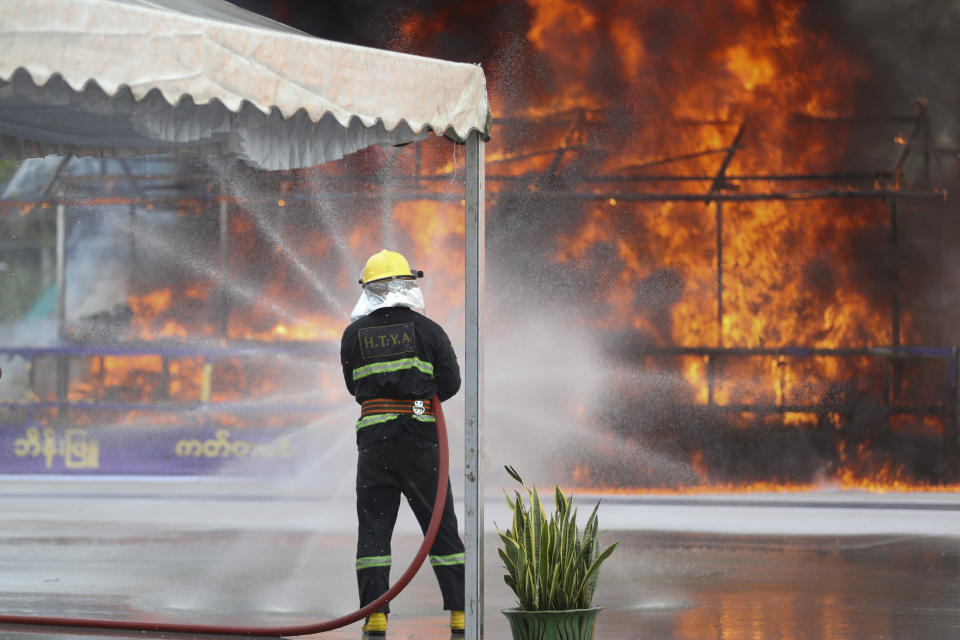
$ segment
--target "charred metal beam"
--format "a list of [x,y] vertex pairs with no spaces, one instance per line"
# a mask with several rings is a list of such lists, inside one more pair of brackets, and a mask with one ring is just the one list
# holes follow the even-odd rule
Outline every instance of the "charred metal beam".
[[917,115],[886,116],[882,115],[864,115],[856,116],[852,115],[844,116],[815,116],[804,114],[796,113],[791,115],[790,121],[797,123],[838,123],[861,122],[880,122],[909,123],[917,121]]
[[[754,174],[734,175],[727,175],[726,180],[747,181],[781,181],[785,182],[796,181],[854,181],[858,180],[873,181],[878,179],[892,177],[893,173],[884,171],[865,173],[823,173],[801,174],[774,174],[758,175]],[[685,175],[639,174],[620,176],[583,176],[571,179],[570,182],[598,183],[613,182],[702,182],[715,180],[715,175]],[[522,180],[523,176],[492,176],[491,179],[502,181]]]
[[721,348],[723,344],[723,231],[722,200],[715,203],[716,209],[715,223],[716,229],[717,276],[717,343]]
[[[817,116],[800,113],[794,113],[789,116],[790,122],[801,124],[834,123],[865,122],[891,122],[895,123],[912,122],[916,120],[916,115],[875,115]],[[516,123],[527,124],[536,124],[555,120],[564,121],[577,111],[582,111],[591,116],[604,117],[606,109],[602,108],[592,109],[570,109],[553,113],[538,117],[526,116],[496,116],[492,121],[494,125],[507,125]],[[669,118],[664,121],[669,124],[684,126],[738,126],[741,121],[718,118],[707,119],[689,118]]]
[[[618,171],[634,170],[657,166],[661,166],[687,160],[694,159],[711,155],[724,154],[730,155],[734,150],[731,146],[717,149],[711,149],[668,157],[644,163],[640,163],[619,168]],[[712,176],[705,179],[716,179]]]
[[[710,194],[710,201],[759,201],[798,200],[874,198],[883,200],[891,198],[924,199],[947,199],[947,192],[901,191],[882,189],[880,190],[832,190],[761,193]],[[537,195],[545,197],[561,197],[578,200],[604,200],[612,198],[621,201],[648,202],[703,201],[704,195],[700,194],[678,193],[651,194],[635,193],[598,193],[594,194],[576,193],[553,193],[541,192]]]
[[574,148],[582,148],[583,126],[585,118],[585,112],[581,110],[574,114],[574,116],[567,131],[563,144],[558,148],[550,165],[543,175],[539,177],[538,183],[542,185],[557,177],[557,173],[563,160],[565,155]]
[[527,124],[540,123],[553,120],[564,122],[568,121],[570,117],[575,117],[579,114],[588,115],[595,115],[602,116],[607,109],[601,108],[595,108],[591,109],[579,107],[575,107],[561,111],[554,112],[540,117],[522,116],[499,116],[492,119],[493,125],[518,123]]
[[754,356],[815,357],[874,357],[892,359],[950,359],[954,352],[954,347],[918,346],[878,347],[815,347],[793,346],[767,347],[715,347],[703,346],[693,347],[674,345],[663,346],[628,342],[621,345],[619,352],[638,357],[647,356],[707,356],[713,358]]
[[[896,177],[894,171],[885,171],[869,172],[827,172],[803,174],[753,174],[725,175],[726,180],[747,182],[843,181],[874,181]],[[645,174],[629,175],[611,175],[565,176],[565,181],[571,184],[677,182],[706,182],[716,180],[716,175]],[[337,185],[377,184],[378,176],[351,174],[338,176],[323,176],[316,179],[310,184],[299,185],[291,190],[297,192],[299,186],[309,189],[308,193],[317,190],[316,184]],[[400,184],[416,185],[422,183],[449,183],[455,176],[450,173],[424,175],[416,173],[412,175],[392,176],[391,180]],[[528,183],[542,174],[529,172],[520,174],[487,176],[488,181],[507,183]],[[207,195],[206,190],[200,189],[193,194],[189,193],[173,195],[140,196],[143,202],[176,197],[203,197]],[[726,153],[729,148],[724,148],[661,160],[651,164],[664,163],[679,159],[704,155]],[[503,159],[499,162],[508,162],[512,160],[557,153],[559,149],[548,149]],[[82,176],[83,180],[88,183],[103,182],[105,178],[98,176]],[[199,177],[194,180],[182,180],[204,186],[209,180],[204,177]],[[27,201],[15,201],[19,204],[26,205],[45,202],[42,199]],[[566,151],[579,151],[586,147],[576,145],[566,148]],[[173,177],[158,177],[157,181],[180,179]],[[622,168],[617,171],[633,169],[643,165]],[[137,182],[142,184],[145,178],[138,178]],[[127,178],[123,176],[115,179],[123,181]],[[487,164],[494,164],[499,161],[494,160]]]
[[[731,144],[729,145],[728,150],[715,177],[714,178],[708,191],[708,196],[718,191],[729,188],[729,184],[725,175],[725,173],[736,151],[740,148],[739,144],[745,129],[745,121],[739,128]],[[712,198],[708,197],[704,203],[709,205]]]
[[[922,186],[927,188],[931,185],[930,163],[932,144],[930,121],[927,100],[918,101],[922,112],[918,115],[921,121],[923,142],[923,163]],[[939,157],[936,161],[939,162]]]
[[[949,193],[945,190],[919,191],[833,189],[759,193],[710,194],[710,201],[765,201],[788,200],[848,199],[936,199],[946,201]],[[554,198],[567,200],[592,201],[613,199],[634,202],[664,202],[703,201],[705,195],[693,193],[644,193],[622,192],[585,193],[562,190],[540,190],[508,194],[513,195],[546,199]],[[381,199],[377,193],[363,194],[327,191],[322,193],[290,194],[285,199],[289,202],[313,202],[372,201]],[[259,204],[275,202],[275,197],[240,198],[208,195],[186,198],[167,196],[149,199],[151,204],[179,205],[186,201],[191,204],[223,200],[237,204]],[[133,203],[146,204],[140,197],[113,197],[109,198],[76,198],[59,201],[65,206],[82,207],[126,205]],[[394,199],[400,201],[449,201],[458,202],[463,199],[462,194],[446,193],[400,192],[393,195]],[[42,200],[0,200],[0,210],[6,208],[29,207],[50,203]]]
[[287,403],[264,400],[233,401],[214,403],[166,401],[151,401],[142,402],[74,401],[62,405],[55,402],[26,402],[0,401],[0,410],[46,410],[64,407],[72,411],[115,411],[119,412],[140,411],[155,411],[160,412],[185,411],[220,414],[228,413],[237,415],[248,414],[300,414],[316,412],[326,412],[337,407],[326,403]]
[[891,342],[894,347],[898,347],[900,343],[901,326],[900,328],[901,304],[899,285],[900,277],[900,266],[897,199],[891,197],[890,204],[890,249],[892,258],[891,291],[891,329],[892,333]]
[[945,426],[946,457],[960,473],[960,348],[954,346],[952,360],[950,361],[949,372],[950,388],[953,414],[952,419],[948,420]]
[[[894,172],[885,170],[870,172],[847,172],[795,174],[754,174],[726,175],[727,180],[748,181],[816,181],[835,180],[839,181],[874,180],[893,177]],[[680,175],[660,174],[612,175],[599,175],[568,176],[564,179],[570,183],[641,182],[705,182],[714,180],[716,175]],[[316,191],[316,184],[332,185],[347,184],[352,185],[367,183],[371,185],[377,184],[378,177],[374,175],[347,174],[316,177],[310,184],[296,185]],[[392,180],[401,183],[439,182],[444,184],[456,178],[453,173],[423,174],[415,170],[413,175],[391,176]],[[138,176],[135,181],[140,184],[153,179],[157,182],[174,181],[204,185],[209,182],[209,177],[184,178],[173,176]],[[488,181],[527,183],[540,173],[523,173],[507,175],[487,175]],[[558,149],[553,148],[490,161],[488,165],[556,153]],[[99,183],[106,180],[117,181],[127,180],[127,176],[114,176],[106,178],[99,176],[78,176],[76,182]],[[689,154],[689,157],[726,153],[728,148]],[[579,151],[587,148],[575,145],[567,148],[568,151]],[[656,161],[656,163],[665,163],[684,157],[677,156],[672,158]],[[635,165],[614,170],[623,171],[646,165]],[[960,156],[960,149],[948,152]],[[61,182],[75,181],[72,177]],[[142,196],[145,200],[154,196]],[[170,183],[171,188],[179,185]],[[949,150],[938,150],[945,153]],[[201,189],[198,193],[206,192]]]
[[[565,152],[582,150],[587,147],[580,145],[572,145],[564,147],[556,147],[517,154],[507,157],[499,158],[488,161],[488,165],[500,164],[547,155],[554,155]],[[451,179],[451,174],[441,174],[435,178],[447,180]],[[421,179],[431,179],[432,177],[425,176]]]
[[211,360],[242,357],[249,358],[272,358],[280,355],[309,358],[328,356],[333,357],[339,355],[339,343],[320,343],[312,341],[284,341],[280,342],[236,341],[222,344],[217,340],[199,344],[164,340],[123,343],[97,344],[64,342],[56,346],[42,347],[20,346],[0,346],[0,356],[30,359],[62,355],[74,357],[99,357],[103,356],[126,357],[153,355],[171,359],[184,358],[204,358]]
[[918,114],[914,119],[914,126],[906,141],[894,167],[893,172],[895,176],[895,183],[898,188],[902,185],[902,176],[905,163],[911,152],[911,146],[923,128],[926,117],[926,104],[922,101],[917,101]]
[[[782,405],[770,404],[756,404],[730,403],[728,404],[712,404],[709,408],[734,413],[774,414],[795,413],[811,413],[815,414],[832,413],[821,405],[812,405],[786,404]],[[951,409],[948,405],[940,403],[905,405],[889,405],[884,410],[891,415],[949,415]]]

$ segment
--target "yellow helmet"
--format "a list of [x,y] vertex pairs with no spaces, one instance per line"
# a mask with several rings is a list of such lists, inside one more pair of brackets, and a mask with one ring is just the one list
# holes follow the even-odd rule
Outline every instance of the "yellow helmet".
[[405,257],[399,253],[384,249],[369,258],[366,263],[359,283],[363,285],[374,281],[392,278],[410,278],[423,277],[423,271],[412,271]]

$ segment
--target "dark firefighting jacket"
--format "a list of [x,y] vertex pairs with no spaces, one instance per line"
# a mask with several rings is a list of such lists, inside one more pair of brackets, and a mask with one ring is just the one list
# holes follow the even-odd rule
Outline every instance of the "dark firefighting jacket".
[[[390,307],[378,309],[352,323],[344,332],[341,343],[341,361],[346,387],[359,404],[372,399],[405,399],[430,401],[436,394],[443,402],[456,394],[462,382],[455,353],[447,335],[438,324],[420,313],[405,307]],[[358,448],[362,449],[370,443],[404,433],[409,433],[426,442],[437,442],[435,419],[432,415],[382,414],[362,417],[356,424]]]

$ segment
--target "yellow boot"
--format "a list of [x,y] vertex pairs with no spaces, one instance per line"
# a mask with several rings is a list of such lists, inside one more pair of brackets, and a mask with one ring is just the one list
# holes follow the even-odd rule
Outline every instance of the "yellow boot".
[[464,611],[460,610],[452,610],[450,613],[450,625],[451,633],[456,634],[464,634],[465,628],[465,618]]
[[369,636],[385,636],[387,628],[387,617],[385,613],[377,612],[368,616],[362,627],[362,632]]

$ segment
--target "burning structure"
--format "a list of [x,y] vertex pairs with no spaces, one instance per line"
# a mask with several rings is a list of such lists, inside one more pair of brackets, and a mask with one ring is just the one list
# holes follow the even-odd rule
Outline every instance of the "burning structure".
[[[800,0],[654,3],[527,0],[446,6],[400,16],[390,34],[395,48],[450,57],[482,57],[490,75],[497,134],[487,156],[490,279],[497,309],[528,305],[560,310],[571,331],[590,334],[605,351],[604,392],[580,408],[596,437],[591,447],[557,466],[572,486],[634,490],[808,488],[828,483],[847,488],[956,489],[960,473],[956,307],[950,274],[956,259],[954,203],[946,197],[956,170],[944,148],[955,146],[933,116],[938,104],[879,81],[876,59],[860,41],[844,39],[839,15]],[[322,170],[261,174],[232,165],[102,163],[84,175],[54,174],[33,199],[10,198],[2,211],[28,216],[111,207],[128,217],[129,255],[141,255],[118,270],[130,281],[116,304],[59,322],[69,350],[34,354],[60,363],[47,388],[31,373],[32,406],[7,407],[17,428],[78,421],[76,404],[113,402],[83,417],[95,424],[102,410],[133,412],[121,422],[144,421],[144,408],[127,402],[210,404],[176,429],[210,428],[289,428],[322,420],[340,387],[330,350],[344,323],[360,256],[393,242],[429,259],[431,314],[457,319],[462,293],[461,195],[450,185],[458,160],[425,144],[413,155],[372,149]],[[497,53],[462,50],[472,40],[453,38],[462,24],[488,24]],[[676,464],[669,473],[621,451],[654,451]],[[307,393],[311,401],[249,403],[249,398],[288,398]],[[296,4],[279,2],[273,8],[296,22]],[[515,355],[488,366],[526,367]],[[203,259],[169,260],[171,249]],[[21,434],[24,452],[43,449]],[[168,256],[145,266],[142,255]]]
[[[488,156],[488,180],[497,200],[491,205],[491,253],[516,268],[517,256],[534,256],[515,270],[574,285],[581,329],[603,335],[611,365],[605,396],[588,408],[591,422],[608,433],[605,447],[573,472],[572,484],[662,489],[694,486],[778,489],[823,485],[882,489],[957,485],[957,335],[948,319],[957,315],[949,283],[957,251],[943,242],[957,225],[945,189],[955,180],[953,122],[935,127],[926,95],[956,103],[940,78],[911,91],[910,61],[892,59],[899,39],[910,40],[924,27],[950,41],[950,28],[915,5],[887,6],[806,2],[652,3],[530,2],[465,9],[441,9],[410,18],[400,29],[400,41],[418,47],[449,44],[458,22],[520,22],[526,28],[492,35],[500,50],[489,65],[501,135]],[[618,460],[625,442],[685,464],[667,474],[661,465]],[[895,17],[917,31],[898,33]]]

